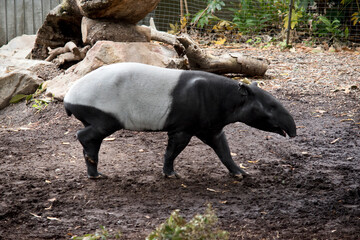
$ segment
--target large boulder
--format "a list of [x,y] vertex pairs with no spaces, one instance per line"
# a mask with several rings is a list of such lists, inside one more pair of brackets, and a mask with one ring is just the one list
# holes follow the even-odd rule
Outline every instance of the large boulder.
[[148,13],[152,12],[160,1],[161,0],[76,0],[77,3],[80,10],[83,15],[89,18],[96,19],[102,18],[120,20],[124,22],[131,23],[135,24],[144,18]]
[[8,44],[1,47],[0,50],[0,109],[1,109],[9,105],[9,100],[14,96],[18,94],[32,94],[43,81],[36,73],[37,69],[53,66],[53,63],[37,60],[24,59],[30,53],[35,40],[35,35],[23,35],[11,40]]
[[136,62],[167,68],[185,68],[185,61],[183,58],[179,58],[176,52],[172,49],[159,44],[144,42],[132,42],[128,43],[122,42],[98,41],[88,52],[84,60],[68,69],[64,74],[46,82],[47,94],[54,96],[57,100],[63,100],[65,94],[73,82],[90,72],[104,65],[121,62]]

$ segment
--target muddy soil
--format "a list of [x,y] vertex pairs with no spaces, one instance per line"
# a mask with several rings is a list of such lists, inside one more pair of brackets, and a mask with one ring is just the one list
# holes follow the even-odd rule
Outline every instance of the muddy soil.
[[66,115],[61,102],[53,102],[41,112],[24,103],[12,105],[0,112],[0,239],[68,239],[73,236],[93,233],[103,225],[111,232],[121,231],[123,239],[143,239],[176,209],[188,220],[198,213],[203,213],[208,202],[212,204],[219,219],[219,228],[229,231],[231,239],[360,239],[360,126],[359,55],[350,52],[326,53],[281,52],[277,50],[262,51],[255,49],[238,49],[254,56],[265,57],[272,62],[265,78],[251,80],[263,81],[263,87],[279,99],[292,113],[297,124],[298,136],[291,139],[251,128],[241,123],[229,124],[225,129],[234,160],[251,175],[241,181],[231,178],[212,150],[195,137],[176,160],[175,167],[182,179],[165,179],[162,174],[162,156],[165,150],[167,139],[166,133],[153,133],[118,131],[103,143],[100,154],[99,170],[110,178],[96,181],[87,179],[81,146],[75,139],[75,132],[82,127],[79,121]]

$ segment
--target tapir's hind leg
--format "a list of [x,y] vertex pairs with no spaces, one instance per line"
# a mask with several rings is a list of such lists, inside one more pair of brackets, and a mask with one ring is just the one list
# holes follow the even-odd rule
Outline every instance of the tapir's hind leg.
[[178,176],[174,170],[173,164],[175,159],[188,144],[192,136],[192,135],[188,134],[184,132],[176,132],[174,133],[168,133],[168,145],[165,153],[164,160],[163,173],[168,177],[178,177]]
[[77,133],[77,137],[83,147],[83,152],[84,156],[87,167],[88,178],[97,178],[101,176],[101,172],[100,174],[97,169],[98,161],[98,155],[102,141],[107,135],[105,135],[101,133],[95,128],[91,125],[89,125],[83,129],[78,131]]
[[233,160],[231,156],[229,147],[226,138],[225,134],[222,130],[221,132],[214,134],[206,134],[198,136],[197,134],[197,137],[212,148],[220,159],[221,161],[226,167],[229,171],[231,175],[240,178],[248,174],[240,168]]

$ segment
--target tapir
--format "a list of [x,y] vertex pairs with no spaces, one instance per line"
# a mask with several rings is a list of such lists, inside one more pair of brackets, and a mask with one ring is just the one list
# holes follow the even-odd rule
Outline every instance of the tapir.
[[164,157],[163,172],[165,176],[172,177],[178,176],[174,170],[174,160],[188,144],[191,138],[195,136],[213,149],[232,176],[243,178],[247,174],[233,161],[223,128],[230,123],[241,122],[258,129],[291,137],[296,136],[296,126],[293,118],[280,102],[269,93],[254,84],[247,85],[225,77],[206,72],[169,69],[136,63],[116,63],[101,67],[89,73],[74,83],[66,94],[64,100],[64,107],[69,116],[73,115],[84,124],[84,128],[78,131],[76,136],[82,146],[89,178],[97,178],[105,176],[98,172],[98,153],[103,139],[120,129],[139,131],[166,131],[168,135],[168,142]]

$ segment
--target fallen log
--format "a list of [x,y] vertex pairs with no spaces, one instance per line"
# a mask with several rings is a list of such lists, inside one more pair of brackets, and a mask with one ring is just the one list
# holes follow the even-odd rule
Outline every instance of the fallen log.
[[160,31],[157,30],[152,20],[150,20],[150,24],[151,34],[151,40],[159,41],[168,44],[173,45],[180,57],[186,54],[189,64],[191,70],[201,70],[220,74],[229,73],[238,73],[250,76],[263,76],[267,70],[269,64],[267,60],[261,59],[256,59],[236,52],[223,54],[219,56],[216,56],[199,47],[187,34],[182,34],[177,36]]
[[48,48],[49,52],[49,56],[44,60],[48,61],[52,61],[57,64],[60,65],[64,64],[66,62],[79,61],[83,59],[90,48],[90,46],[86,46],[82,48],[77,47],[75,43],[71,41],[66,43],[64,47],[59,47],[54,49]]
[[70,41],[66,43],[64,47],[57,47],[59,48],[52,49],[49,47],[48,46],[49,53],[48,51],[49,55],[45,60],[46,61],[51,61],[59,55],[67,52],[71,52],[75,55],[79,55],[80,53],[79,49],[78,48],[74,42]]
[[186,34],[182,34],[177,38],[184,47],[189,63],[191,69],[196,70],[201,70],[216,73],[222,74],[227,73],[238,73],[243,74],[249,76],[263,76],[267,70],[268,66],[268,62],[266,60],[251,58],[253,57],[246,56],[240,53],[227,53],[217,56],[211,54],[205,50],[201,48]]

